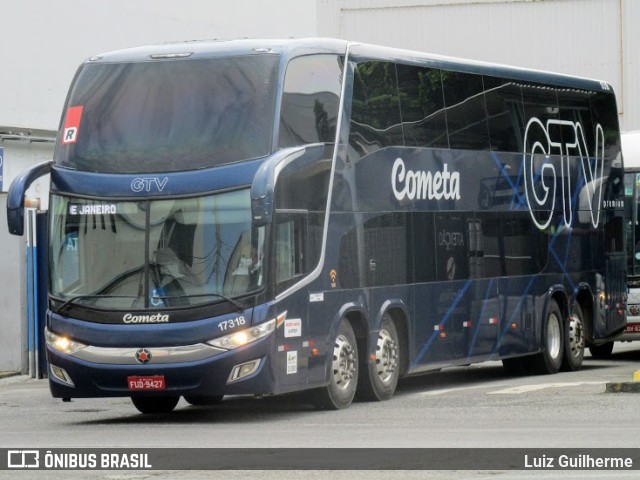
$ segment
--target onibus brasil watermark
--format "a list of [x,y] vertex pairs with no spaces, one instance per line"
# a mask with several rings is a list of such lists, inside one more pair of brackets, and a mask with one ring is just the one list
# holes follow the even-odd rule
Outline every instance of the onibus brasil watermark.
[[43,451],[36,449],[9,449],[7,453],[7,469],[50,469],[63,470],[86,469],[114,469],[123,470],[132,469],[136,470],[154,468],[150,462],[148,453],[98,452],[54,452],[50,450]]

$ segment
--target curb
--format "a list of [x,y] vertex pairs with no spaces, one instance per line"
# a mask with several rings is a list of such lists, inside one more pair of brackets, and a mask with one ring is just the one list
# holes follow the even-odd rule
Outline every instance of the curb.
[[607,383],[605,393],[640,393],[640,382],[618,382],[616,383]]
[[629,382],[617,382],[607,383],[605,393],[640,393],[640,370],[633,373],[633,381]]
[[20,372],[4,371],[0,371],[0,379],[8,378],[9,377],[16,376],[20,374]]

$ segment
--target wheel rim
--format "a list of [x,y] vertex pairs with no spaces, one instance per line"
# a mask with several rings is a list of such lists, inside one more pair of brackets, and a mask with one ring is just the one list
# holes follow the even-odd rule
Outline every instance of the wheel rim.
[[336,386],[343,390],[348,388],[352,380],[357,369],[355,351],[347,338],[343,335],[339,335],[335,342],[332,367],[334,379]]
[[387,383],[393,376],[397,368],[397,344],[391,336],[388,331],[383,329],[379,332],[376,350],[376,369],[378,377],[383,383]]
[[577,316],[573,315],[569,323],[569,346],[571,354],[575,357],[579,357],[583,351],[585,343],[584,338],[584,331],[583,326],[581,320]]
[[557,316],[554,313],[549,316],[548,328],[547,341],[547,349],[551,358],[556,358],[559,356],[561,349],[561,334],[560,323]]

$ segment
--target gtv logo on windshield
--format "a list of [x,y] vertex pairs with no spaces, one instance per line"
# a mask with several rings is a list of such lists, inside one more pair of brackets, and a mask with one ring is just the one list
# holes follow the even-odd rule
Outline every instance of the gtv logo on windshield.
[[157,191],[161,192],[167,184],[169,179],[167,176],[161,179],[157,177],[140,177],[134,179],[131,184],[131,188],[134,192],[138,192],[147,191],[145,192]]
[[[598,124],[595,129],[595,154],[590,158],[582,125],[578,122],[559,120],[547,120],[546,124],[534,117],[529,120],[525,131],[524,142],[525,148],[523,156],[525,193],[528,206],[532,219],[539,229],[546,229],[551,222],[557,197],[561,197],[564,221],[567,226],[571,226],[573,218],[572,206],[571,177],[570,161],[572,157],[580,162],[585,183],[580,193],[581,198],[586,196],[591,218],[591,222],[594,227],[598,227],[603,191],[602,187],[604,162],[604,135],[602,126]],[[559,157],[559,162],[553,162],[552,155]]]

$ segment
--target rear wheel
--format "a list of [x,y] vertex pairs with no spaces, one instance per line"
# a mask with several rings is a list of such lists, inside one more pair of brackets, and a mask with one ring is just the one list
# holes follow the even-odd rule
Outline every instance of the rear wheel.
[[200,395],[188,395],[184,397],[185,401],[191,405],[196,406],[205,406],[216,405],[220,403],[223,399],[223,395],[208,396]]
[[561,311],[556,301],[552,299],[550,302],[543,332],[544,343],[544,347],[543,351],[534,356],[528,357],[531,372],[535,374],[550,374],[557,373],[562,365],[564,349],[564,330]]
[[143,414],[150,414],[167,413],[172,412],[179,400],[179,397],[169,396],[164,396],[160,397],[130,397],[135,407]]
[[564,359],[562,365],[562,370],[567,371],[576,371],[581,369],[584,355],[585,342],[584,321],[583,314],[580,305],[576,303],[573,309],[573,314],[567,323],[565,323],[564,336]]
[[329,385],[313,392],[313,401],[320,408],[333,410],[346,408],[353,402],[358,382],[358,353],[355,335],[349,322],[342,319],[333,347]]
[[589,350],[592,356],[593,357],[599,359],[607,359],[611,356],[614,345],[614,342],[607,342],[601,345],[593,346],[589,347]]
[[379,401],[391,399],[397,386],[400,370],[400,350],[397,330],[393,321],[390,316],[385,314],[378,336],[375,349],[375,361],[367,361],[367,351],[361,353],[360,373],[358,389],[358,398],[365,400],[375,400]]

